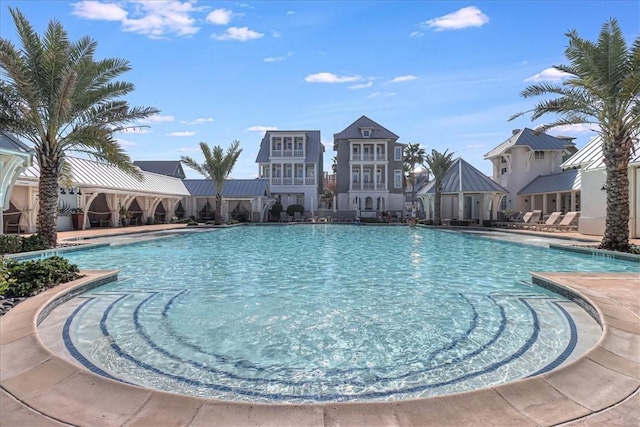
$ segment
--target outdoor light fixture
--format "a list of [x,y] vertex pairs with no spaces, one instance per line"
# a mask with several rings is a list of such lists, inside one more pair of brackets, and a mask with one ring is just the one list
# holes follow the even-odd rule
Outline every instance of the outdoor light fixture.
[[82,195],[80,187],[60,187],[60,194],[65,195],[67,194],[67,192],[72,195],[76,193],[79,195]]
[[606,191],[607,189],[607,188],[606,184],[604,184],[601,189],[601,191]]
[[528,203],[528,199],[523,200],[526,202],[524,203]]

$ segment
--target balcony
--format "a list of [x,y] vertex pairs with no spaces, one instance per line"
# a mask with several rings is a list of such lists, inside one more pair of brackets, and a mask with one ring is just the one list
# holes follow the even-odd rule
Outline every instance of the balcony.
[[271,158],[304,158],[305,156],[304,150],[293,150],[287,149],[285,150],[271,150]]
[[373,190],[378,191],[386,191],[387,189],[385,184],[383,183],[379,183],[374,186],[374,183],[364,182],[366,183],[353,182],[352,181],[350,190],[365,190],[369,191]]
[[314,177],[308,178],[297,177],[293,178],[271,178],[271,186],[279,186],[283,185],[290,186],[312,186],[316,185],[316,181]]

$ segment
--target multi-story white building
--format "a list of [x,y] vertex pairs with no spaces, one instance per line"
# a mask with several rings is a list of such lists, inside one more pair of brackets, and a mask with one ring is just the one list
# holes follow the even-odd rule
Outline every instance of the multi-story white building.
[[259,177],[267,179],[269,183],[271,196],[282,203],[284,209],[293,204],[303,205],[307,211],[317,209],[319,197],[323,189],[323,181],[322,176],[324,147],[321,142],[320,131],[299,130],[278,130],[276,131],[267,131],[262,139],[259,152],[255,162],[259,164]]
[[338,209],[345,210],[355,209],[361,212],[363,216],[367,216],[367,212],[397,211],[401,214],[404,209],[403,162],[403,154],[404,144],[398,143],[398,136],[367,117],[362,116],[341,132],[334,134],[334,149],[337,153],[337,199]]
[[[530,211],[536,209],[542,210],[545,214],[559,209],[564,206],[564,211],[575,210],[578,204],[579,188],[574,188],[576,173],[563,174],[561,164],[570,155],[578,151],[570,138],[556,137],[527,128],[514,130],[512,136],[486,154],[484,158],[491,161],[493,165],[492,180],[508,191],[499,208],[500,210],[511,209],[518,211]],[[555,178],[541,179],[551,175]]]

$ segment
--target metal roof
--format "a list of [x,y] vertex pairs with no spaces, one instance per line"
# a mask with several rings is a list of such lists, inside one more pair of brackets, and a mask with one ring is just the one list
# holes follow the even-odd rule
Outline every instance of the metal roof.
[[[102,188],[138,193],[180,196],[190,196],[188,190],[180,179],[163,175],[142,171],[142,179],[140,180],[114,166],[92,160],[66,156],[66,160],[70,167],[71,173],[71,181],[74,186]],[[39,178],[39,167],[34,159],[34,165],[30,166],[21,174],[20,178],[35,179]]]
[[[580,167],[588,170],[604,168],[604,156],[602,150],[602,137],[599,135],[595,137],[576,153],[564,162],[561,167],[566,169]],[[630,160],[630,164],[635,164],[640,163],[640,140],[636,140],[635,145],[636,149],[634,154],[632,153]]]
[[[400,137],[367,117],[363,115],[358,119],[342,131],[338,133],[334,134],[334,141],[338,139],[389,139],[396,140]],[[369,138],[363,138],[362,134],[360,130],[362,128],[371,129],[372,131]]]
[[[268,179],[227,179],[224,184],[221,196],[229,198],[242,198],[268,196]],[[201,197],[216,197],[214,181],[207,179],[187,179],[183,181],[186,187],[192,196]]]
[[266,131],[260,145],[260,149],[256,159],[256,163],[265,163],[269,162],[270,156],[270,138],[272,135],[283,134],[298,134],[303,133],[306,135],[307,143],[305,148],[306,154],[305,162],[312,163],[318,163],[324,152],[324,146],[321,142],[321,134],[319,130],[279,130],[275,131]]
[[[461,158],[458,158],[444,175],[442,180],[443,194],[474,193],[509,193],[505,189],[468,163]],[[416,195],[435,194],[435,180],[433,180],[420,190]]]
[[133,164],[138,167],[144,171],[151,172],[163,175],[184,179],[186,176],[182,167],[182,163],[178,160],[160,161],[134,161]]
[[33,154],[33,150],[31,149],[17,138],[16,136],[7,132],[0,130],[0,149],[1,149],[17,153]]
[[518,195],[525,195],[551,193],[577,191],[581,190],[581,169],[571,169],[563,172],[550,175],[542,175],[537,177],[518,192]]
[[529,128],[525,128],[513,134],[510,138],[509,138],[486,154],[483,158],[487,159],[495,157],[503,153],[513,146],[524,146],[533,151],[563,151],[565,147],[575,145],[574,143],[567,140],[551,136],[543,132],[537,132]]

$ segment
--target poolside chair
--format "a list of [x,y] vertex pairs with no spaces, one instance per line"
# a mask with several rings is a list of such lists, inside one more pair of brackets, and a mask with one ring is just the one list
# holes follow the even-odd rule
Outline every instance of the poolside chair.
[[289,216],[286,212],[280,212],[280,222],[290,222],[291,220]]
[[520,228],[529,229],[544,229],[544,227],[554,225],[559,218],[561,216],[562,212],[553,212],[544,223],[538,224],[530,223],[532,224],[526,223],[520,226]]
[[510,215],[502,220],[492,221],[491,224],[492,227],[509,227],[518,222],[522,222],[522,219],[525,214],[524,212],[515,211]]
[[578,216],[579,212],[575,211],[571,211],[566,214],[561,221],[557,224],[549,226],[548,229],[552,231],[569,231],[577,229],[577,224],[574,224]]
[[528,226],[534,225],[538,225],[542,214],[542,210],[534,210],[524,214],[521,222],[517,222],[512,224],[509,228],[522,229]]
[[300,212],[294,212],[293,221],[296,222],[302,222],[303,220],[303,218]]

